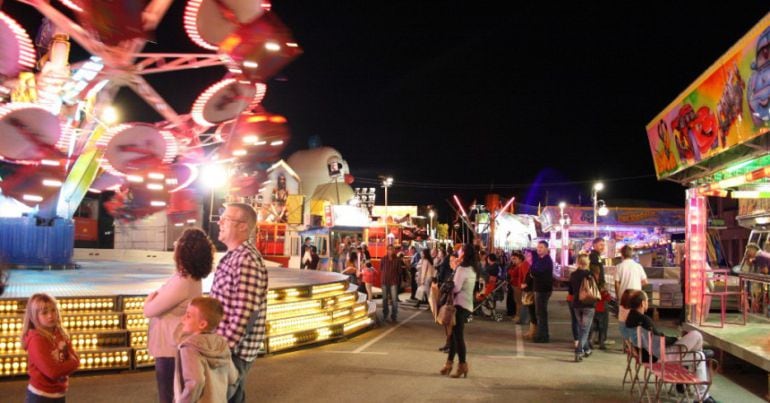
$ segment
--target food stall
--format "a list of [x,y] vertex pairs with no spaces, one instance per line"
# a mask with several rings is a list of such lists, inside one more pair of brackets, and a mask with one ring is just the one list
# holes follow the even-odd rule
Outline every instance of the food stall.
[[[770,85],[770,15],[769,13],[645,127],[658,179],[674,181],[686,186],[686,236],[685,297],[687,308],[686,329],[698,329],[710,345],[770,372],[770,324],[750,314],[747,322],[734,320],[735,316],[709,315],[713,302],[727,303],[726,297],[737,300],[745,318],[746,310],[744,286],[748,276],[755,282],[770,281],[770,276],[761,273],[743,272],[738,275],[723,276],[726,271],[716,271],[707,263],[708,237],[707,222],[709,197],[728,197],[740,200],[742,215],[738,222],[755,230],[754,238],[770,220],[762,200],[770,197]],[[721,296],[714,291],[716,287],[726,290]]]

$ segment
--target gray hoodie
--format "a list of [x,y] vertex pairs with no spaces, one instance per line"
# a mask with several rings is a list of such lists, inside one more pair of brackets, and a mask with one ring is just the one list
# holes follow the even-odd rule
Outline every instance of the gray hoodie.
[[232,361],[231,354],[226,339],[216,333],[203,333],[190,335],[182,335],[177,351],[175,364],[174,389],[175,403],[203,402],[220,403],[227,401],[228,386],[236,382],[238,373]]

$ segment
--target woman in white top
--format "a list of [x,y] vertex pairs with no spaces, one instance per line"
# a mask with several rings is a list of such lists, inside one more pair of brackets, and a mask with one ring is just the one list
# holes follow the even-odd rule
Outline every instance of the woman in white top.
[[180,323],[189,302],[194,298],[202,295],[201,280],[209,275],[212,270],[214,254],[214,246],[206,234],[201,229],[191,228],[184,231],[175,243],[174,258],[176,269],[174,275],[156,291],[150,294],[144,303],[144,315],[150,319],[148,338],[148,350],[155,359],[156,379],[158,385],[159,401],[163,403],[172,403],[174,399],[173,387],[176,347],[174,332]]
[[416,307],[419,308],[422,303],[427,303],[427,297],[433,281],[436,276],[436,269],[433,263],[433,257],[430,250],[426,248],[422,250],[422,256],[419,262],[419,267],[418,284],[423,287],[423,297],[417,302]]
[[455,355],[459,355],[459,365],[456,372],[450,376],[457,379],[461,376],[467,377],[468,367],[466,360],[466,347],[464,339],[464,326],[473,309],[474,292],[474,288],[479,269],[479,266],[474,247],[470,244],[464,244],[462,251],[462,255],[458,258],[459,264],[455,270],[453,279],[454,285],[454,304],[456,309],[455,324],[452,330],[450,348],[448,354],[447,362],[440,372],[443,376],[450,373],[452,368]]

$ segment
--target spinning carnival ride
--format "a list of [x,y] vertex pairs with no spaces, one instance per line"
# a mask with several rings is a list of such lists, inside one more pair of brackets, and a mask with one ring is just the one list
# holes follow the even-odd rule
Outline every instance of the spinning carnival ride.
[[[148,37],[171,6],[171,0],[152,0],[142,9],[137,1],[63,0],[55,5],[43,0],[23,0],[43,15],[43,24],[34,47],[28,34],[12,17],[0,11],[0,157],[4,215],[0,224],[0,256],[3,264],[67,265],[71,261],[73,215],[87,191],[116,190],[116,196],[105,206],[115,218],[129,222],[166,209],[172,222],[183,222],[195,211],[192,185],[202,164],[226,164],[236,197],[253,195],[261,184],[266,164],[276,160],[290,136],[284,117],[265,112],[260,105],[267,89],[264,82],[301,53],[290,32],[264,2],[257,0],[188,0],[184,15],[184,29],[194,44],[216,53],[193,54],[141,53]],[[187,114],[179,115],[143,77],[150,74],[205,67],[225,67],[228,73],[199,96]],[[120,87],[128,86],[166,120],[158,122],[132,122],[113,124],[105,118]],[[91,55],[88,59],[70,63],[70,37]],[[216,151],[203,153],[208,145]]]

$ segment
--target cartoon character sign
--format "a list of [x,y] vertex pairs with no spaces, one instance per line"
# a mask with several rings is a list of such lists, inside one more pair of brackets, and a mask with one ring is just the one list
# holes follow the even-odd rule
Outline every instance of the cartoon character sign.
[[721,147],[727,147],[727,135],[731,127],[738,117],[742,115],[743,111],[743,97],[746,84],[740,74],[737,65],[734,64],[728,75],[723,91],[722,95],[717,106],[717,115],[721,134],[720,137]]
[[757,40],[755,61],[750,65],[753,72],[749,80],[748,88],[747,99],[753,122],[757,126],[767,125],[770,120],[770,26],[762,32]]
[[658,143],[654,146],[654,158],[655,164],[659,172],[668,172],[677,168],[677,157],[674,152],[672,147],[670,146],[671,136],[669,128],[666,122],[661,119],[657,126]]

